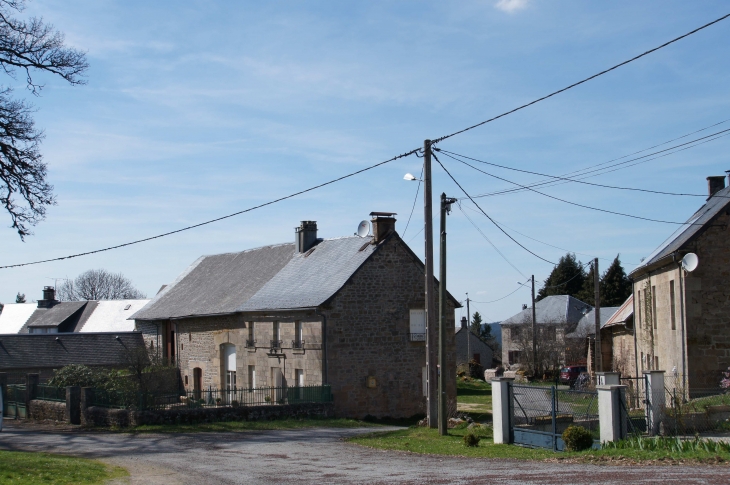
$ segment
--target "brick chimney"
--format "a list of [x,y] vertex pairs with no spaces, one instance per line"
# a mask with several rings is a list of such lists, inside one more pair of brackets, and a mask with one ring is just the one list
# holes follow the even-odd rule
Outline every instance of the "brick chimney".
[[309,250],[316,244],[317,238],[317,225],[316,221],[302,221],[299,227],[295,228],[295,242],[298,253],[303,253]]
[[37,308],[50,308],[59,301],[55,299],[55,288],[51,286],[45,286],[43,290],[43,299],[37,301]]
[[466,316],[463,316],[461,319],[460,324],[461,322],[461,327],[462,329],[466,329],[467,327],[467,320]]
[[717,192],[725,188],[725,176],[707,176],[708,186],[708,195],[709,193],[708,199],[713,196]]
[[393,216],[397,215],[396,213],[382,212],[370,212],[373,236],[373,243],[377,243],[383,240],[394,231],[395,233],[395,224],[396,220]]

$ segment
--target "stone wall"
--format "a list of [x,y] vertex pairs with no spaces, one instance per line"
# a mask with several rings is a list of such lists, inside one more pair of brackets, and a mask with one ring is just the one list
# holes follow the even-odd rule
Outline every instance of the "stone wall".
[[[681,259],[684,252],[693,252],[697,254],[700,262],[697,269],[683,278],[684,302],[680,301],[680,278],[678,265],[670,260],[667,265],[651,272],[634,276],[635,320],[636,324],[640,368],[644,370],[656,369],[670,371],[676,366],[678,374],[682,374],[682,359],[681,310],[684,303],[686,361],[689,389],[718,388],[722,372],[730,365],[730,280],[730,236],[728,228],[729,216],[723,212],[713,223],[683,248],[676,261]],[[674,281],[675,293],[674,305],[675,323],[672,329],[670,287]],[[656,294],[656,314],[652,315],[654,304],[652,297],[652,288]]]
[[35,420],[42,421],[49,420],[59,422],[65,422],[66,403],[62,402],[50,401],[33,399],[30,402],[29,418]]
[[121,427],[163,424],[191,424],[226,421],[248,421],[282,419],[288,418],[305,419],[334,417],[334,403],[306,403],[304,404],[274,405],[243,407],[232,407],[196,408],[192,409],[182,408],[153,411],[136,411],[95,407],[90,407],[82,410],[82,425],[92,427]]
[[[367,263],[359,269],[337,295],[325,312],[327,320],[328,382],[332,387],[337,416],[361,417],[368,415],[379,417],[409,417],[426,412],[426,400],[424,390],[425,359],[426,355],[425,342],[410,342],[410,309],[423,309],[425,305],[423,266],[395,234],[384,241]],[[454,406],[456,395],[456,373],[454,305],[450,300],[446,314],[447,400]],[[436,295],[438,286],[434,283],[434,291]]]

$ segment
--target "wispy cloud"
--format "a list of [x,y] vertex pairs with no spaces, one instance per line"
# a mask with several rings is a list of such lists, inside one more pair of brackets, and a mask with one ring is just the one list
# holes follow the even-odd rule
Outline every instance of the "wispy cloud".
[[528,4],[529,0],[498,0],[494,7],[505,12],[512,13],[526,8]]

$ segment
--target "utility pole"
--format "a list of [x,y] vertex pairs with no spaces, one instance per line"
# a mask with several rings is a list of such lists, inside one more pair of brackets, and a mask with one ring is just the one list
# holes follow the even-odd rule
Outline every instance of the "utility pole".
[[595,317],[595,340],[594,338],[595,353],[594,351],[596,365],[595,366],[595,372],[602,372],[602,356],[601,347],[600,324],[600,279],[598,262],[598,258],[594,258],[594,295],[595,303],[594,307]]
[[446,317],[447,301],[446,278],[446,218],[447,212],[450,212],[451,204],[455,203],[457,200],[453,198],[447,198],[444,193],[441,194],[440,215],[440,264],[439,287],[439,328],[438,361],[439,365],[438,386],[439,397],[438,404],[438,423],[439,435],[444,436],[448,434],[447,421],[446,396],[445,379],[447,370],[446,365]]
[[537,331],[536,322],[535,294],[535,278],[533,274],[531,277],[531,286],[532,308],[532,339],[533,361],[533,377],[536,377],[537,373],[537,352],[536,335]]
[[426,139],[424,143],[424,212],[425,226],[424,230],[425,240],[425,307],[426,341],[427,391],[427,421],[430,428],[438,427],[437,417],[438,407],[437,371],[435,363],[437,359],[436,350],[436,318],[433,288],[434,278],[433,255],[433,230],[432,209],[431,140]]
[[470,367],[469,363],[471,359],[472,353],[471,355],[470,345],[471,335],[470,337],[471,327],[471,322],[470,305],[470,300],[468,296],[468,292],[466,293],[467,297],[466,301],[467,305],[467,346],[467,368],[469,371],[469,375],[471,378],[470,371]]

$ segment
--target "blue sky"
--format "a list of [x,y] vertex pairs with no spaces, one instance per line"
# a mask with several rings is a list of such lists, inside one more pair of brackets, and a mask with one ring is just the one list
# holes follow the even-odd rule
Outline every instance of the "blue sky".
[[[75,88],[48,77],[42,97],[34,99],[37,124],[47,132],[42,148],[59,202],[24,244],[10,228],[0,232],[0,265],[57,257],[135,240],[241,210],[345,174],[420,146],[425,138],[439,137],[523,104],[633,56],[729,12],[726,1],[585,2],[581,1],[495,0],[447,2],[239,2],[37,1],[30,2],[26,14],[41,16],[66,34],[67,43],[88,52],[88,85]],[[496,163],[558,175],[623,156],[730,118],[727,56],[730,43],[730,19],[611,73],[512,115],[443,142],[441,148]],[[398,212],[397,230],[403,235],[418,184],[401,180],[405,172],[419,173],[421,160],[411,156],[339,183],[257,211],[155,241],[82,258],[0,271],[0,301],[11,302],[18,291],[38,300],[43,286],[95,267],[123,273],[151,297],[199,256],[293,240],[293,229],[300,220],[317,220],[322,238],[351,235],[372,210]],[[584,262],[598,255],[604,269],[619,252],[627,270],[658,246],[676,227],[581,209],[535,194],[521,192],[477,199],[484,209],[511,232],[517,240],[552,262],[566,252],[543,243],[575,251]],[[514,290],[523,277],[495,252],[458,209],[448,219],[450,291],[461,300],[467,290],[475,301],[495,300]],[[692,149],[591,179],[598,183],[705,194],[707,175],[722,175],[728,168],[728,137]],[[544,189],[546,193],[581,203],[656,219],[683,221],[705,201],[700,197],[671,197],[569,184]],[[519,271],[542,282],[552,267],[522,250],[465,203],[464,210]],[[511,187],[440,156],[469,193],[480,194]],[[499,302],[473,304],[489,322],[507,318],[529,301],[529,291],[521,290]],[[422,257],[422,204],[420,200],[404,237]],[[463,195],[434,164],[434,194]],[[524,184],[540,177],[488,168],[498,175]],[[28,96],[21,84],[8,79],[19,96]]]

